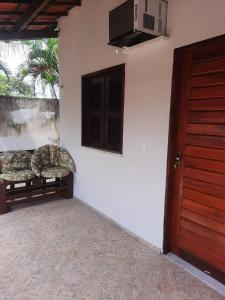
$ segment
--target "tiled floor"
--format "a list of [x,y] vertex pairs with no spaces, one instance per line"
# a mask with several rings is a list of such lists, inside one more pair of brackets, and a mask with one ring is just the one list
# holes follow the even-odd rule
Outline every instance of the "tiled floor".
[[153,248],[149,248],[141,243],[75,200],[63,200],[20,208],[0,217],[0,300],[102,300],[186,300],[190,299],[203,300],[213,299],[217,300],[225,298],[188,273],[158,254]]
[[172,253],[168,253],[165,257],[169,258],[168,259],[176,264],[180,267],[192,274],[199,279],[200,279],[204,282],[218,291],[223,295],[225,295],[225,285],[221,283],[206,273],[197,268],[186,261],[177,256]]

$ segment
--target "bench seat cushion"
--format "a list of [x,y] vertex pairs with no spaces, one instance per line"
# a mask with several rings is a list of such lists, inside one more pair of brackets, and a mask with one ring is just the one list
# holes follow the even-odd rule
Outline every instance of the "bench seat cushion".
[[67,150],[64,149],[55,145],[45,145],[40,147],[33,153],[31,162],[31,166],[33,171],[38,177],[43,176],[41,177],[52,178],[63,177],[67,176],[70,172],[75,172],[75,164],[73,159]]
[[41,171],[41,176],[47,178],[59,178],[67,176],[70,172],[68,169],[61,167],[44,167]]
[[28,169],[24,170],[23,170],[5,171],[4,173],[0,174],[0,179],[7,181],[13,182],[24,181],[34,178],[35,176],[32,170]]
[[9,171],[13,171],[15,170],[17,171],[31,169],[31,158],[32,154],[27,151],[21,150],[19,151],[10,151],[3,153],[2,158],[1,156],[2,166],[2,173],[5,173]]

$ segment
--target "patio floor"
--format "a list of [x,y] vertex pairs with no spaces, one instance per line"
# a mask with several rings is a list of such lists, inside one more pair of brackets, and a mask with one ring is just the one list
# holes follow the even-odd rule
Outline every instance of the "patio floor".
[[188,273],[158,254],[156,250],[141,243],[85,206],[74,200],[63,200],[18,208],[10,213],[0,217],[0,300],[73,300],[156,300],[219,299],[225,298]]

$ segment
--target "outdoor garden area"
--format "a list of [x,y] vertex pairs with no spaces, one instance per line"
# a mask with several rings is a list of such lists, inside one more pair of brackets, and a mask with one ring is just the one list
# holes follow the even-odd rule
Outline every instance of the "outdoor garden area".
[[23,149],[32,149],[44,144],[59,144],[59,132],[58,128],[59,116],[59,79],[58,56],[58,39],[54,38],[49,39],[14,41],[0,42],[0,151]]

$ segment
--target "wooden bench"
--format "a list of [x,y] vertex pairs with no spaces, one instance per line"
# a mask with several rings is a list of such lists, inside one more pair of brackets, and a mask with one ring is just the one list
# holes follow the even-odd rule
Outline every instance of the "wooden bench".
[[37,177],[27,181],[15,182],[0,181],[0,214],[4,214],[8,212],[13,205],[15,205],[41,200],[46,200],[54,198],[64,198],[68,199],[73,197],[73,173],[71,173],[67,176],[62,178],[58,178],[49,180],[45,178]]
[[74,176],[71,171],[67,176],[61,178],[49,179],[44,178],[35,176],[35,177],[29,180],[23,181],[19,181],[13,182],[0,180],[0,215],[8,212],[13,205],[15,205],[42,200],[65,198],[68,199],[73,197],[73,181]]

